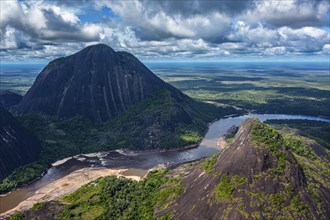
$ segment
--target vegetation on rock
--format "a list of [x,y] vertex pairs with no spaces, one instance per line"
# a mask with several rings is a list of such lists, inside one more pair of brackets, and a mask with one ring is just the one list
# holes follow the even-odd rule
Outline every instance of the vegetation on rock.
[[[158,206],[160,207],[171,201],[183,192],[180,180],[167,176],[168,169],[152,171],[140,182],[121,177],[119,178],[111,176],[100,178],[83,186],[73,193],[62,197],[60,201],[48,207],[41,203],[37,203],[25,216],[29,217],[35,216],[38,212],[49,213],[48,219],[56,218],[63,219],[89,219],[87,220],[97,219],[156,219],[154,212],[154,207]],[[62,203],[59,211],[56,216],[53,216],[50,210]],[[164,215],[161,219],[169,219],[170,215]]]
[[216,189],[217,196],[222,199],[224,199],[229,200],[231,197],[235,188],[233,184],[231,182],[231,178],[229,176],[223,175],[222,174],[220,182],[217,184]]
[[319,121],[303,120],[267,120],[266,122],[276,129],[277,129],[284,133],[288,134],[298,134],[302,136],[316,140],[320,145],[330,150],[330,138],[329,134],[330,128],[330,123],[326,122]]

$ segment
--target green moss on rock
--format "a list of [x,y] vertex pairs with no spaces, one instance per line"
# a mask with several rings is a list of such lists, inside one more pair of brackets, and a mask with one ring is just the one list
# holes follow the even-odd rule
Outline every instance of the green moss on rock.
[[222,174],[220,182],[216,185],[216,194],[218,198],[228,200],[230,199],[235,189],[234,185],[231,182],[231,178],[229,176],[223,175]]

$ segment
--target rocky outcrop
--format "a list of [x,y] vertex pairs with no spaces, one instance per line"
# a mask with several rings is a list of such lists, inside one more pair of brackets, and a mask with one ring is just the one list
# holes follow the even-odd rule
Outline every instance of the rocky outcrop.
[[5,91],[0,91],[0,106],[7,108],[17,105],[22,99],[22,96],[13,92],[12,92],[8,90],[3,90]]
[[[328,179],[323,175],[307,179],[304,172],[309,163],[305,163],[304,170],[293,154],[283,146],[283,139],[279,133],[255,119],[248,119],[242,123],[232,143],[218,155],[192,166],[181,166],[172,171],[171,176],[182,180],[181,186],[185,191],[176,198],[168,201],[156,208],[156,213],[159,217],[169,213],[175,219],[274,219],[278,218],[289,219],[330,219],[329,198],[330,190],[326,183]],[[323,183],[315,180],[323,180]],[[308,172],[316,172],[311,170]]]
[[7,111],[4,108],[0,107],[0,164],[0,182],[8,175],[14,170],[20,166],[24,165],[33,161],[37,158],[41,150],[41,146],[38,140],[29,132]]
[[68,118],[80,115],[88,118],[96,122],[102,122],[115,117],[121,113],[127,111],[132,106],[146,99],[160,90],[167,90],[173,92],[177,99],[183,98],[188,98],[175,88],[164,82],[155,75],[144,65],[136,58],[132,54],[125,52],[117,52],[108,46],[100,43],[99,45],[89,46],[77,53],[67,57],[57,59],[49,63],[42,71],[31,88],[24,97],[17,110],[22,113],[40,112],[44,114],[61,118]]

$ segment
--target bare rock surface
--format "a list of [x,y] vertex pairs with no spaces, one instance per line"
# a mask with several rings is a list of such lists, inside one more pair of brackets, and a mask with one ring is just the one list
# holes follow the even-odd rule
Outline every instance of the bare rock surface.
[[[315,180],[307,180],[304,170],[293,154],[280,145],[275,150],[253,139],[253,131],[258,125],[262,130],[264,125],[256,119],[246,119],[241,125],[232,143],[217,156],[195,164],[180,166],[169,172],[172,177],[181,179],[184,192],[176,198],[161,205],[154,210],[158,217],[168,213],[175,219],[274,219],[278,218],[289,219],[330,219],[329,202],[330,189]],[[281,143],[281,136],[274,132],[272,143]],[[211,170],[205,170],[205,163],[211,164]],[[313,189],[313,184],[319,185]],[[285,158],[284,165],[282,159]]]
[[22,96],[18,94],[8,90],[2,90],[4,91],[0,91],[0,106],[7,108],[17,105],[22,99]]
[[37,157],[41,150],[41,145],[37,138],[24,128],[19,121],[14,118],[9,112],[2,107],[0,107],[0,182],[9,174],[18,167],[34,161]]
[[170,85],[162,81],[135,57],[131,54],[126,52],[117,52],[107,45],[101,44],[87,47],[77,53],[67,57],[57,59],[49,63],[38,76],[32,87],[24,97],[22,101],[18,106],[17,110],[22,113],[40,112],[44,114],[61,118],[68,118],[80,115],[88,118],[96,122],[102,122],[115,117],[121,113],[126,111],[133,105],[146,99],[159,90],[164,89],[173,92],[173,95],[179,98],[184,96],[181,92]]

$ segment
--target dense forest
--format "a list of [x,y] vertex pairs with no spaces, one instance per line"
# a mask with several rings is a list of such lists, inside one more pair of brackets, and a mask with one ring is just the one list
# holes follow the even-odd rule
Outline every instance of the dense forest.
[[[99,124],[83,117],[76,116],[75,118],[63,120],[52,117],[46,117],[36,113],[18,116],[18,118],[27,129],[31,131],[41,140],[43,148],[38,160],[32,163],[17,169],[4,180],[0,185],[0,193],[2,193],[19,186],[38,177],[49,168],[51,163],[72,155],[102,151],[108,151],[123,148],[133,150],[160,150],[178,148],[198,144],[204,135],[208,127],[208,123],[218,117],[240,112],[230,107],[216,107],[209,104],[194,101],[191,103],[181,103],[182,107],[192,116],[192,119],[186,115],[182,115],[173,105],[178,105],[168,92],[160,92],[146,101],[136,105],[127,112],[119,116],[112,120]],[[187,117],[187,122],[183,117]]]

